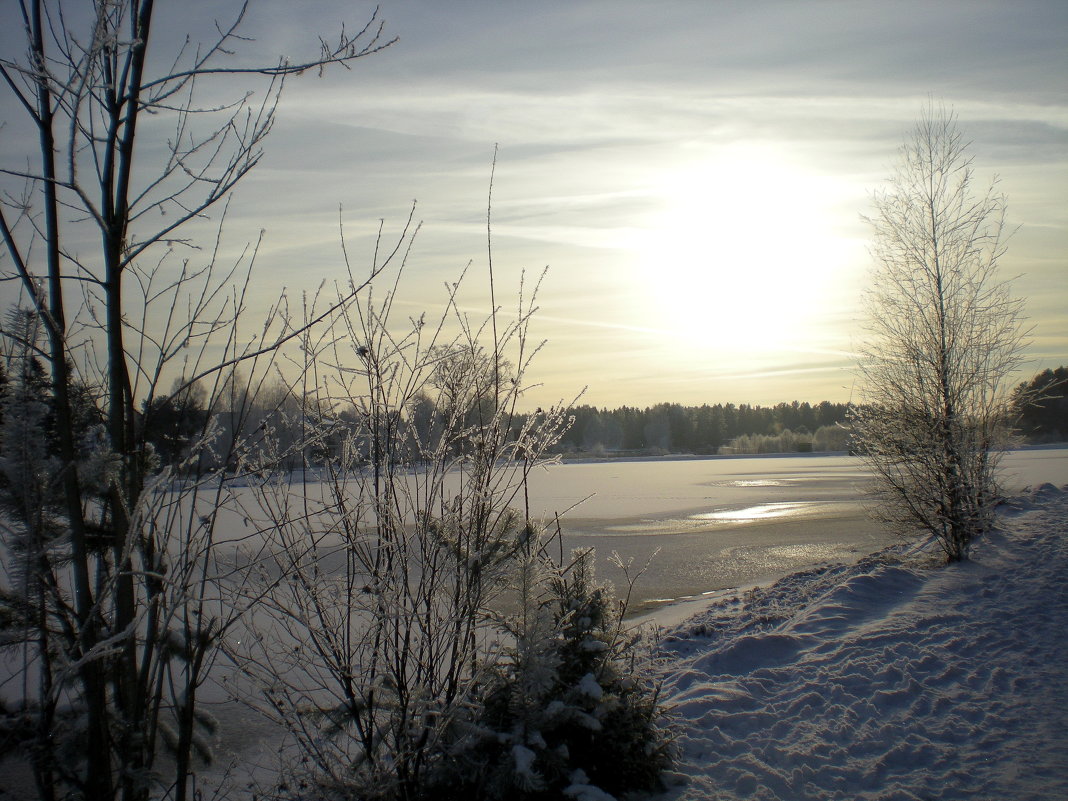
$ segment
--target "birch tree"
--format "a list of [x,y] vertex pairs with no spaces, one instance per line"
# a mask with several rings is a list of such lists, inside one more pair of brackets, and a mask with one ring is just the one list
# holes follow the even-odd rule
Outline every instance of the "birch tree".
[[998,269],[1006,251],[1005,200],[994,185],[977,189],[972,160],[954,113],[934,105],[927,107],[901,152],[900,161],[887,189],[875,194],[872,218],[874,269],[867,298],[869,314],[860,363],[861,401],[851,414],[856,448],[875,474],[879,516],[897,525],[933,533],[950,561],[966,559],[974,536],[989,528],[998,494],[996,470],[1010,417],[1011,375],[1021,363],[1026,334],[1022,325],[1023,307]]
[[[19,474],[33,481],[37,508],[6,514],[5,548],[15,539],[33,544],[23,577],[6,587],[5,644],[20,651],[22,697],[4,724],[25,735],[40,798],[80,797],[96,801],[145,799],[152,793],[187,798],[199,724],[205,723],[196,696],[219,638],[236,613],[213,601],[209,587],[217,507],[226,485],[200,473],[176,495],[146,442],[139,411],[200,385],[208,389],[208,414],[192,445],[195,453],[213,448],[219,410],[242,415],[225,396],[234,394],[236,365],[254,389],[283,345],[298,335],[282,299],[248,335],[239,327],[257,247],[252,244],[234,264],[220,264],[218,241],[197,242],[192,229],[213,218],[220,227],[231,191],[258,165],[287,79],[305,72],[349,64],[388,45],[380,20],[315,41],[304,60],[269,59],[250,67],[232,57],[251,44],[240,32],[248,4],[226,5],[214,39],[200,44],[172,36],[157,47],[159,7],[153,0],[23,0],[10,4],[4,22],[24,31],[23,49],[0,56],[0,82],[21,119],[4,121],[26,132],[27,153],[0,167],[6,191],[0,210],[4,279],[21,284],[23,303],[40,324],[41,340],[19,342],[23,366],[29,353],[46,363],[49,452],[27,451],[34,459],[52,459],[53,470]],[[85,437],[77,437],[75,390],[91,391],[99,422]],[[235,440],[220,460],[234,471],[254,469]],[[232,100],[200,104],[204,83],[219,82],[218,89],[236,88]],[[307,319],[311,325],[354,298],[363,280],[349,286],[337,302]],[[174,771],[161,776],[156,756],[165,747],[174,753]],[[46,424],[32,403],[20,409],[39,429]],[[161,389],[177,371],[185,378],[171,391]]]

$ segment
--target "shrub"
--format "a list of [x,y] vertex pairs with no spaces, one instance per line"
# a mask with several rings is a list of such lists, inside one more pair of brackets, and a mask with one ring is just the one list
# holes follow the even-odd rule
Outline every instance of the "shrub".
[[623,626],[627,600],[616,602],[611,584],[595,582],[593,549],[577,550],[566,565],[549,559],[532,531],[532,543],[517,573],[518,612],[505,622],[515,641],[492,673],[476,731],[459,748],[447,781],[450,788],[462,787],[470,797],[530,801],[570,797],[608,797],[630,791],[657,789],[662,770],[670,761],[670,741],[658,722],[662,713],[657,686],[642,676],[640,669],[648,657],[641,634]]

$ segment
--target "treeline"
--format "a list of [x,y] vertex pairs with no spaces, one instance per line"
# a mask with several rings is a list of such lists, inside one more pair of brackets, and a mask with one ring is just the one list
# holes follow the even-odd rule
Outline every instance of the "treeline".
[[[847,416],[850,404],[825,401],[815,404],[795,401],[771,406],[723,404],[692,406],[664,403],[644,408],[625,406],[613,409],[582,405],[569,410],[575,421],[557,447],[562,453],[624,453],[645,454],[682,453],[705,454],[740,453],[777,453],[849,450]],[[1015,428],[1023,440],[1031,444],[1068,441],[1068,366],[1044,370],[1017,387],[1013,413]]]
[[[848,403],[790,401],[770,406],[731,403],[694,406],[664,403],[644,408],[625,406],[612,409],[579,404],[566,412],[574,421],[553,450],[565,454],[661,455],[675,452],[702,455],[843,451],[849,449]],[[213,453],[229,452],[222,444],[240,436],[249,444],[257,441],[254,431],[270,431],[273,447],[284,450],[278,462],[285,470],[316,463],[339,450],[341,440],[364,445],[349,456],[360,462],[369,459],[372,445],[367,420],[350,408],[332,410],[332,431],[318,433],[314,447],[308,448],[306,427],[310,411],[292,389],[277,381],[257,388],[255,404],[247,399],[252,395],[249,386],[218,394],[231,399],[230,408],[211,408],[204,388],[196,385],[141,405],[139,423],[159,462],[184,469],[229,469],[226,463],[213,463]],[[1068,367],[1045,370],[1016,389],[1016,429],[1027,443],[1068,442]],[[449,395],[447,404],[424,393],[393,424],[396,435],[410,444],[413,455],[419,442],[426,443],[439,437],[448,417],[470,426],[488,414],[485,386],[468,398],[451,397],[447,379],[437,375],[432,382],[439,396]],[[77,387],[74,396],[76,440],[86,443],[91,429],[104,423],[89,387]],[[30,359],[18,383],[30,397],[44,398],[50,387],[50,379],[39,360]],[[185,463],[191,444],[205,435],[213,427],[216,447],[199,452],[196,465]],[[10,401],[11,380],[0,364],[0,426]],[[510,421],[516,433],[529,421],[526,415],[518,415]],[[42,407],[47,431],[51,411]],[[323,420],[323,410],[316,410],[315,418]]]
[[842,426],[846,419],[849,404],[824,401],[816,404],[795,401],[772,406],[721,404],[694,406],[664,403],[642,409],[628,406],[612,409],[581,405],[569,410],[575,422],[559,444],[562,452],[602,453],[606,452],[715,454],[723,452],[783,452],[811,450],[841,450],[847,447],[847,433]]

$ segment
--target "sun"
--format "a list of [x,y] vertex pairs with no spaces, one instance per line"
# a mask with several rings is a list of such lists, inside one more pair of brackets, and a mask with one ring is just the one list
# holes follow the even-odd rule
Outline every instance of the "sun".
[[649,222],[636,257],[636,275],[645,297],[654,304],[658,326],[694,348],[729,346],[732,351],[791,350],[802,345],[825,306],[828,287],[840,265],[841,244],[836,237],[827,210],[833,194],[825,179],[791,160],[771,146],[737,145],[663,176],[656,189],[662,208]]

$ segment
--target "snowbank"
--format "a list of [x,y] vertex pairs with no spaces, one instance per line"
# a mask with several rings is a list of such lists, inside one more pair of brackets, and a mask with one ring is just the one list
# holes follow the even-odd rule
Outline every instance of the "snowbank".
[[1068,491],[1046,485],[1017,499],[1000,519],[1001,528],[976,543],[971,562],[940,568],[931,555],[896,546],[852,565],[798,573],[768,587],[725,599],[665,635],[665,694],[674,709],[680,758],[663,799],[1051,799],[1068,798],[1068,543],[1065,539]]

